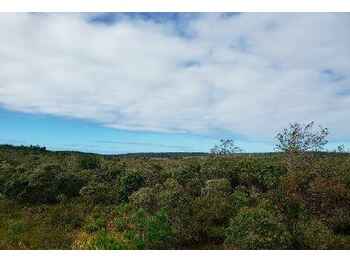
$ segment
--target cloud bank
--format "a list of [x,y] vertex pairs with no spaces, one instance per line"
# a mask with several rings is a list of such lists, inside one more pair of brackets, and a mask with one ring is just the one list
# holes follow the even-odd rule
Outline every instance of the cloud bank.
[[329,127],[333,139],[350,140],[350,122],[346,121],[350,113],[350,35],[348,31],[350,23],[350,15],[345,13],[306,13],[290,14],[266,13],[178,15],[169,17],[163,14],[144,16],[121,14],[104,16],[100,14],[4,14],[0,15],[0,106],[6,109],[27,113],[56,115],[86,120],[105,126],[119,129],[164,132],[182,132],[202,135],[224,133],[251,140],[269,140],[291,121],[307,122],[313,120]]

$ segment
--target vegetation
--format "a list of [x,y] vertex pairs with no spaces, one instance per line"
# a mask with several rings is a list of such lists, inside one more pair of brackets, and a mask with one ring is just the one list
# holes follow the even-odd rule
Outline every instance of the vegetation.
[[313,130],[313,123],[305,125],[294,123],[277,135],[277,148],[280,152],[268,154],[245,154],[230,140],[222,140],[213,149],[212,154],[175,154],[106,156],[73,152],[51,152],[39,146],[19,147],[4,145],[0,147],[0,249],[350,249],[350,155],[342,149],[332,152],[321,152],[326,143],[327,129]]

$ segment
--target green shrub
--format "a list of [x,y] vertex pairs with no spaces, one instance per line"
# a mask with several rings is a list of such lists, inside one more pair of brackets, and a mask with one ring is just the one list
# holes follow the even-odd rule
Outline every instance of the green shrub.
[[240,160],[233,165],[230,172],[231,183],[233,187],[240,183],[249,187],[253,186],[253,185],[258,187],[262,190],[265,191],[276,188],[278,185],[280,176],[281,176],[287,173],[287,169],[284,165],[275,163],[269,163],[265,160],[261,158],[255,157],[248,157]]
[[285,226],[281,222],[279,216],[272,212],[259,207],[254,208],[242,208],[234,218],[230,221],[230,225],[227,230],[227,235],[224,244],[226,249],[285,249],[290,248],[291,242],[291,238]]
[[164,210],[168,215],[169,221],[176,236],[177,242],[179,245],[189,242],[195,238],[195,233],[196,229],[194,215],[193,200],[184,190],[181,184],[179,184],[176,180],[172,179],[168,179],[164,184],[159,194],[158,199],[158,206],[166,210]]
[[82,154],[84,155],[80,155],[78,160],[79,164],[79,167],[82,169],[96,169],[100,167],[100,160],[97,156],[88,154]]
[[201,174],[201,167],[199,163],[195,162],[191,162],[181,167],[173,172],[172,177],[174,179],[178,182],[184,186],[185,185],[191,180],[197,178],[199,178]]
[[232,196],[232,211],[235,216],[239,211],[241,208],[249,206],[251,203],[251,199],[250,201],[249,195],[242,191],[238,190],[235,190]]
[[115,181],[120,177],[122,176],[125,171],[124,169],[125,168],[120,165],[115,164],[111,165],[106,164],[104,165],[103,165],[101,170],[98,175],[98,180],[101,182],[111,182]]
[[80,191],[80,195],[88,202],[94,204],[113,204],[117,202],[119,197],[118,189],[117,186],[113,185],[114,184],[100,183],[92,182],[88,185],[83,187]]
[[218,240],[223,240],[224,236],[224,229],[228,225],[231,214],[231,193],[232,189],[229,180],[222,178],[224,179],[215,179],[207,180],[202,190],[201,196],[195,199],[194,203],[195,211],[196,223],[198,227],[199,234],[201,239]]
[[155,189],[151,187],[142,187],[131,195],[129,199],[130,199],[130,202],[134,208],[138,209],[142,208],[151,213],[156,210],[157,202],[157,193]]
[[228,197],[232,192],[232,188],[230,183],[227,179],[223,178],[221,179],[214,179],[208,180],[205,182],[205,186],[202,189],[202,196],[211,196],[224,197]]
[[78,195],[81,188],[85,183],[85,181],[83,177],[65,172],[59,165],[53,164],[44,164],[39,166],[33,171],[28,171],[22,174],[15,174],[9,178],[7,182],[4,185],[4,193],[6,197],[25,203],[53,203],[57,201],[57,197],[63,194],[70,198]]
[[145,178],[138,172],[134,170],[127,170],[124,175],[120,178],[119,187],[120,187],[119,192],[119,202],[124,203],[128,201],[130,195],[142,187],[145,186]]
[[107,226],[107,222],[100,213],[95,213],[91,215],[90,219],[90,223],[84,226],[84,230],[89,233],[92,233],[97,231],[101,231],[105,230],[106,226]]
[[333,232],[324,225],[321,221],[316,220],[312,220],[308,222],[300,225],[299,228],[300,233],[299,238],[302,239],[298,242],[302,244],[302,245],[304,249],[332,249],[335,243],[335,241],[336,237]]
[[146,248],[149,249],[169,249],[173,248],[173,238],[175,237],[175,233],[173,231],[171,226],[168,221],[167,214],[163,211],[159,211],[152,217],[147,221],[145,236]]

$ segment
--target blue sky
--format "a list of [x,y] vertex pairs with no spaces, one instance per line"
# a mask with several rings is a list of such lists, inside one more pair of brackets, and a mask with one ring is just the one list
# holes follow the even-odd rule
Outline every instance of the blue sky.
[[87,122],[73,119],[53,117],[42,115],[23,114],[4,110],[0,110],[0,114],[2,121],[0,127],[1,142],[6,143],[20,145],[35,144],[44,145],[53,150],[77,150],[89,152],[108,153],[140,152],[157,151],[207,151],[210,144],[213,140],[209,138],[204,138],[196,136],[167,134],[158,133],[125,131],[110,128],[106,128]]
[[[9,111],[1,109],[0,112],[0,144],[26,145],[35,144],[44,146],[52,150],[67,150],[113,154],[118,153],[143,152],[182,152],[195,151],[208,152],[217,142],[216,136],[202,136],[187,134],[178,134],[147,132],[131,131],[108,128],[88,122],[74,119],[54,117],[38,114],[28,114]],[[268,143],[248,142],[237,141],[237,143],[249,151],[261,151],[272,150],[273,145]]]
[[247,152],[272,151],[276,133],[295,121],[306,123],[312,121],[330,128],[329,150],[342,143],[350,149],[350,124],[345,117],[350,115],[350,38],[347,27],[350,23],[350,15],[345,13],[219,13],[119,13],[97,14],[60,13],[56,14],[2,13],[0,17],[0,34],[2,38],[0,45],[0,143],[44,145],[53,150],[74,150],[103,153],[186,151],[209,151],[219,138],[232,138]]

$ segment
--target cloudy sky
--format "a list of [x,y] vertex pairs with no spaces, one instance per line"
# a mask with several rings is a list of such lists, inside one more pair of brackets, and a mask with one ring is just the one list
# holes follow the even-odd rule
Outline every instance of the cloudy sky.
[[52,149],[64,149],[112,153],[117,152],[152,151],[208,151],[219,137],[232,137],[247,151],[273,151],[274,135],[293,121],[305,123],[313,121],[329,128],[331,145],[344,144],[350,148],[350,13],[252,13],[234,14],[196,13],[165,13],[51,14],[1,13],[0,21],[0,143],[45,145]]

